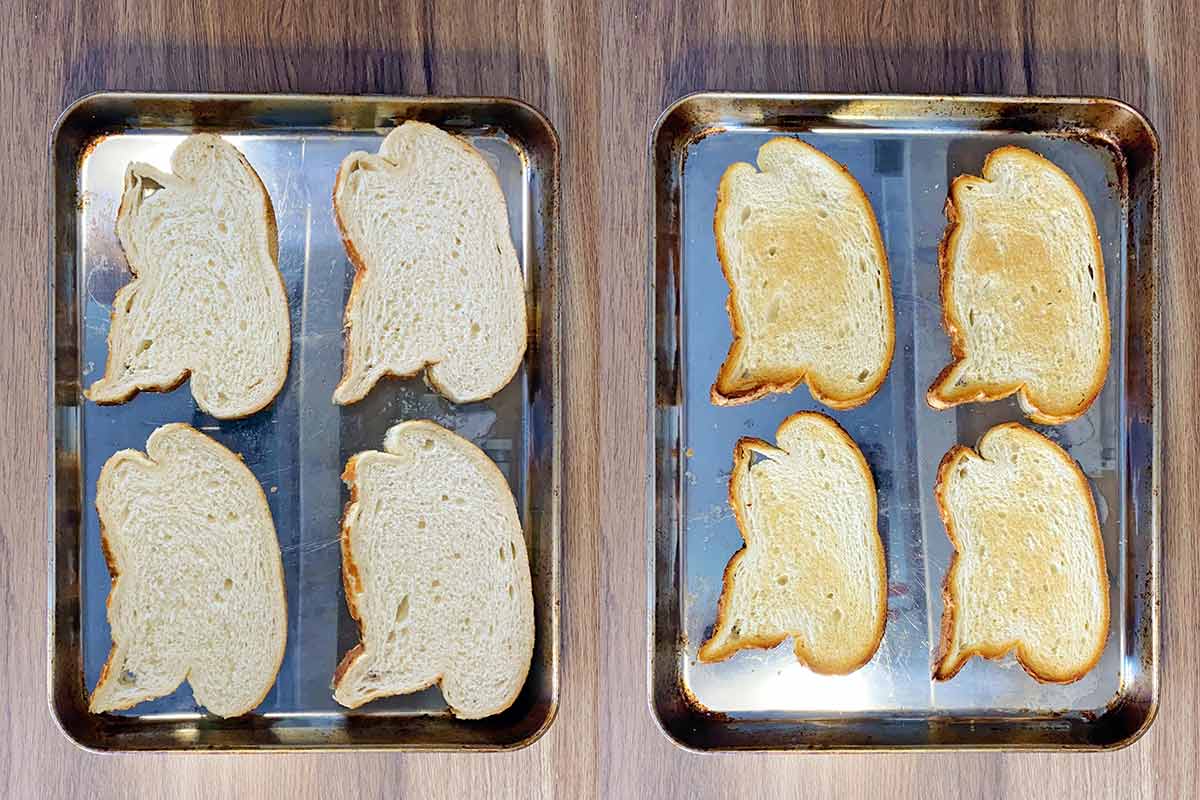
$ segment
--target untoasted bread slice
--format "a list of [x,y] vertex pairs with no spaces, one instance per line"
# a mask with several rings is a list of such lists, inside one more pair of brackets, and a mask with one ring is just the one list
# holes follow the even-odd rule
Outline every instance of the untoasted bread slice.
[[1016,392],[1024,413],[1040,424],[1061,424],[1084,414],[1102,389],[1109,363],[1110,337],[1102,249],[1093,216],[1085,197],[1068,175],[1050,161],[1024,148],[1005,146],[991,152],[984,163],[982,178],[964,174],[954,179],[946,205],[948,225],[939,248],[943,325],[951,340],[953,362],[942,371],[927,393],[928,404],[941,410],[961,403],[999,400]]
[[1015,650],[1018,661],[1028,673],[1041,682],[1068,683],[1081,679],[1099,660],[1107,639],[1109,621],[1108,584],[1102,538],[1094,501],[1085,476],[1071,457],[1047,438],[1014,422],[991,428],[979,442],[978,453],[957,445],[942,460],[935,489],[939,510],[955,551],[943,587],[944,607],[941,640],[933,676],[941,681],[951,679],[973,654],[993,659]]
[[146,455],[134,450],[119,451],[105,463],[97,483],[97,501],[104,552],[113,581],[107,607],[113,646],[89,701],[93,713],[122,709],[171,693],[186,679],[191,685],[196,702],[217,716],[232,717],[250,712],[261,703],[273,685],[283,657],[287,638],[286,598],[280,550],[269,508],[259,483],[237,455],[192,427],[178,422],[157,428],[147,440]]
[[458,404],[491,397],[513,379],[526,348],[526,315],[523,277],[510,234],[506,204],[497,177],[480,153],[464,140],[423,122],[407,121],[383,140],[378,155],[355,151],[343,161],[334,184],[333,205],[346,250],[357,271],[345,312],[346,344],[342,380],[335,389],[334,402],[345,405],[363,399],[382,375],[411,376],[424,370],[434,389]]
[[342,527],[343,582],[349,611],[359,624],[362,642],[347,652],[333,676],[334,699],[350,709],[384,696],[411,693],[439,683],[448,706],[457,718],[473,719],[500,713],[512,704],[526,680],[534,645],[533,597],[526,547],[513,496],[499,468],[478,447],[435,423],[419,419],[394,426],[386,433],[385,452],[365,451],[349,459],[343,477],[352,491]]
[[96,403],[121,403],[143,390],[170,391],[188,378],[198,408],[223,420],[247,416],[267,406],[281,389],[286,377],[290,353],[290,321],[286,294],[278,265],[278,240],[272,203],[258,175],[238,150],[219,136],[198,133],[183,140],[172,154],[170,174],[141,163],[128,165],[116,231],[134,278],[118,291],[113,303],[105,373],[86,393]]
[[758,171],[747,162],[729,166],[720,182],[714,224],[719,259],[730,290],[726,304],[734,339],[710,393],[713,404],[726,405],[753,401],[769,393],[790,391],[803,380],[817,400],[834,409],[846,409],[866,403],[884,381],[891,361],[895,338],[891,286],[886,253],[871,204],[858,183],[843,166],[797,138],[774,138],[758,150]]
[[834,421],[818,413],[801,412],[786,419],[777,430],[777,447],[756,438],[742,438],[736,446],[729,492],[731,505],[745,544],[728,562],[713,635],[698,649],[701,662],[722,661],[744,647],[771,648],[792,635],[796,658],[819,674],[847,674],[870,661],[883,637],[887,607],[887,580],[884,553],[877,525],[877,499],[870,469],[857,445]]

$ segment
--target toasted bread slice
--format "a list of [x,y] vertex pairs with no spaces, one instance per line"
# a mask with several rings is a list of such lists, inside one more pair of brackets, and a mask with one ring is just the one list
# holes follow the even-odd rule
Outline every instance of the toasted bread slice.
[[887,579],[884,552],[877,525],[877,500],[871,471],[856,443],[834,422],[822,414],[802,412],[785,419],[777,431],[778,448],[756,438],[742,438],[736,446],[729,492],[731,505],[745,544],[728,562],[713,635],[698,650],[702,662],[722,661],[744,647],[771,648],[792,635],[796,658],[817,673],[846,675],[870,661],[883,637],[887,607]]
[[86,393],[96,403],[122,403],[142,390],[169,391],[191,376],[191,391],[200,410],[222,419],[245,417],[267,406],[284,385],[290,354],[290,320],[286,294],[278,265],[278,240],[272,203],[258,175],[237,149],[217,135],[199,134],[185,138],[171,155],[172,175],[138,162],[127,167],[116,232],[135,279],[119,290],[113,303],[105,373]]
[[333,678],[335,700],[350,709],[384,696],[414,692],[438,683],[454,716],[471,720],[499,713],[512,705],[526,680],[534,645],[534,606],[526,547],[513,496],[497,466],[474,444],[432,422],[421,420],[396,424],[386,435],[385,452],[365,451],[350,458],[343,476],[351,491],[342,526],[343,581],[349,610],[359,624],[362,642],[346,653]]
[[942,410],[961,403],[999,400],[1016,392],[1024,413],[1040,424],[1061,424],[1084,414],[1102,389],[1109,363],[1110,337],[1102,250],[1092,212],[1083,194],[1067,174],[1047,159],[1020,147],[1006,146],[992,151],[985,161],[982,178],[965,174],[954,179],[945,208],[949,224],[939,247],[943,325],[951,340],[952,360],[927,391],[929,405]]
[[771,392],[788,392],[805,381],[815,398],[831,408],[844,409],[864,404],[881,387],[890,365],[895,337],[890,277],[885,249],[870,202],[850,172],[821,152],[796,138],[774,138],[758,149],[758,170],[744,162],[729,167],[720,181],[714,223],[718,256],[730,290],[726,304],[734,339],[711,391],[711,401],[719,406],[753,401]]
[[410,376],[426,370],[427,379],[437,391],[457,404],[485,399],[500,391],[515,375],[526,349],[526,313],[523,276],[510,235],[506,203],[497,177],[480,153],[464,140],[423,122],[407,121],[383,140],[378,155],[355,151],[341,163],[332,195],[335,214],[346,249],[357,271],[345,312],[346,346],[342,380],[335,389],[334,402],[344,405],[362,400],[382,375]]
[[107,605],[113,646],[89,702],[93,713],[122,709],[171,693],[186,679],[191,685],[196,702],[217,716],[232,717],[248,713],[260,704],[274,684],[283,657],[287,638],[286,596],[280,549],[270,511],[259,483],[237,455],[188,425],[176,423],[157,428],[149,437],[145,455],[135,450],[121,450],[107,460],[98,479],[96,500],[105,555],[113,582]]
[[933,676],[939,680],[951,679],[973,654],[995,659],[1015,649],[1018,661],[1028,673],[1041,682],[1068,683],[1082,678],[1099,660],[1107,639],[1109,621],[1108,584],[1102,538],[1094,502],[1086,477],[1070,456],[1047,438],[1014,422],[991,428],[979,442],[978,453],[957,445],[942,460],[935,489],[939,510],[955,552],[943,584],[944,610],[940,645]]

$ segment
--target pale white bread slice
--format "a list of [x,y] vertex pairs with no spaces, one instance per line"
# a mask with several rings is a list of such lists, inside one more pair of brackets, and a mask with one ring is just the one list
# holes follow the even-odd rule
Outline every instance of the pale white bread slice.
[[895,338],[891,285],[886,253],[873,210],[860,185],[843,166],[799,139],[782,137],[770,140],[758,150],[758,170],[748,163],[735,163],[725,171],[719,186],[714,223],[718,256],[730,290],[726,304],[734,339],[711,391],[711,402],[721,405],[749,402],[772,392],[786,392],[805,381],[816,399],[834,409],[846,409],[866,403],[884,381],[891,362]]
[[290,352],[290,320],[286,294],[278,265],[278,239],[272,203],[258,175],[239,151],[219,136],[198,133],[183,140],[172,154],[170,174],[140,162],[128,165],[116,229],[134,279],[117,292],[113,303],[105,373],[86,393],[96,403],[121,403],[143,390],[169,391],[188,378],[198,408],[223,420],[247,416],[267,406],[280,390],[286,378]]
[[380,697],[413,692],[438,684],[453,715],[470,720],[500,713],[513,703],[526,680],[534,645],[534,608],[527,551],[513,495],[503,475],[483,451],[463,438],[428,420],[403,421],[387,431],[383,451],[364,451],[350,458],[343,475],[351,494],[342,525],[343,581],[349,610],[360,626],[361,642],[345,654],[332,679],[335,701],[352,709]]
[[954,179],[945,209],[949,223],[939,248],[943,324],[951,340],[952,360],[926,393],[929,405],[942,409],[966,402],[993,401],[1016,393],[1023,411],[1036,423],[1061,424],[1085,413],[1102,388],[1109,363],[1110,337],[1102,249],[1091,209],[1079,188],[1063,170],[1041,156],[1020,147],[1006,146],[992,151],[984,162],[982,178],[964,174]]
[[939,651],[934,667],[934,678],[950,680],[973,655],[996,659],[1015,649],[1018,661],[1030,675],[1042,682],[1067,683],[1080,679],[1098,662],[1106,643],[1109,623],[1108,584],[1102,539],[1093,498],[1085,475],[1065,451],[1042,435],[1014,422],[993,427],[980,440],[977,453],[960,445],[949,450],[940,466],[935,490],[939,511],[955,551],[943,586],[944,610]]
[[791,635],[796,658],[816,673],[847,674],[870,662],[883,637],[887,608],[887,579],[884,552],[877,525],[877,502],[872,472],[856,444],[834,421],[819,413],[801,412],[786,419],[777,430],[777,447],[756,438],[743,438],[737,443],[729,491],[731,505],[745,544],[727,563],[714,632],[698,651],[701,662],[722,661],[744,647],[772,648]]
[[117,452],[103,466],[97,485],[97,501],[104,552],[113,580],[107,606],[113,647],[89,702],[92,713],[123,709],[172,692],[186,679],[191,685],[196,702],[215,715],[233,717],[250,712],[260,704],[273,685],[283,657],[287,638],[286,596],[280,549],[270,511],[259,483],[237,455],[189,425],[174,423],[157,428],[148,439],[146,454],[131,449]]
[[377,155],[353,152],[341,163],[333,191],[335,215],[356,274],[345,311],[346,341],[342,380],[334,391],[334,402],[345,405],[362,399],[382,376],[412,376],[424,369],[431,385],[450,400],[460,403],[486,399],[502,389],[516,373],[526,348],[526,312],[523,277],[510,234],[506,202],[496,175],[478,151],[466,141],[426,123],[407,121],[386,136]]

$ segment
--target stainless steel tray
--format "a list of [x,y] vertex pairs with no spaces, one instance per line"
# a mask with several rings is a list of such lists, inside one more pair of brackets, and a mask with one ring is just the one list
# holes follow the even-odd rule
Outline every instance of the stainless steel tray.
[[[529,744],[547,728],[556,713],[559,683],[560,530],[559,521],[560,440],[556,242],[559,155],[556,132],[543,115],[521,102],[508,99],[136,94],[112,93],[85,97],[63,112],[51,139],[52,259],[50,266],[50,428],[52,436],[49,592],[49,699],[52,712],[67,735],[83,746],[98,749],[303,749],[326,748],[503,749]],[[535,602],[536,646],[528,681],[512,708],[497,717],[471,723],[451,718],[437,688],[348,711],[334,703],[329,686],[334,667],[359,635],[346,609],[340,575],[339,520],[347,496],[339,475],[351,453],[381,446],[385,430],[397,421],[420,417],[435,419],[483,447],[506,474],[516,496],[529,550]],[[85,702],[111,646],[105,608],[110,581],[100,546],[94,498],[98,469],[115,450],[142,448],[154,427],[170,421],[187,421],[240,454],[265,488],[280,540],[289,602],[288,646],[276,685],[255,713],[228,722],[199,712],[186,685],[171,695],[118,714],[90,715]],[[525,363],[513,382],[490,401],[456,407],[427,389],[420,379],[381,382],[363,402],[341,409],[330,400],[342,365],[342,314],[353,273],[332,216],[331,189],[338,164],[353,149],[375,150],[390,126],[415,117],[469,137],[495,168],[508,201],[511,227],[527,282],[531,337]],[[164,168],[179,139],[196,129],[220,132],[244,151],[271,193],[279,230],[279,253],[292,315],[292,356],[287,383],[271,407],[242,421],[222,422],[198,412],[186,385],[166,394],[143,393],[127,404],[103,407],[83,400],[80,390],[103,370],[112,296],[130,277],[113,230],[123,170],[135,158]]]
[[[1098,749],[1129,744],[1151,724],[1158,703],[1160,437],[1155,248],[1159,159],[1156,135],[1142,115],[1120,102],[1090,99],[697,94],[679,100],[663,113],[651,137],[654,244],[650,267],[650,500],[648,516],[650,706],[668,737],[694,750],[1000,747]],[[1073,175],[1090,202],[1102,237],[1114,335],[1111,368],[1101,396],[1084,417],[1068,425],[1040,429],[1065,447],[1089,476],[1102,523],[1111,589],[1111,635],[1101,661],[1083,680],[1069,686],[1038,685],[1014,663],[973,659],[953,681],[934,684],[929,675],[942,612],[940,590],[951,552],[931,492],[939,459],[955,442],[972,445],[992,424],[1023,418],[1014,400],[934,412],[924,401],[925,391],[950,356],[941,326],[936,261],[948,183],[959,173],[978,173],[989,150],[1012,142],[1045,154]],[[799,409],[819,409],[805,388],[740,407],[714,408],[708,390],[731,340],[724,305],[728,290],[717,261],[712,223],[717,185],[724,168],[736,161],[754,162],[758,146],[780,133],[798,135],[846,165],[864,187],[880,221],[893,277],[898,342],[888,379],[868,405],[852,411],[831,413],[862,447],[875,475],[889,575],[888,625],[880,650],[868,666],[846,677],[817,676],[798,665],[789,646],[743,652],[720,664],[702,665],[695,658],[715,619],[723,567],[742,543],[726,499],[733,444],[747,433],[772,440],[779,421]]]

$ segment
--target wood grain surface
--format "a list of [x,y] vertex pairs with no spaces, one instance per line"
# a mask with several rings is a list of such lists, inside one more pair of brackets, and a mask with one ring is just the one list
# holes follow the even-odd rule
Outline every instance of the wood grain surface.
[[[652,3],[627,0],[503,2],[180,2],[176,0],[100,3],[18,0],[0,7],[0,174],[8,178],[0,215],[0,683],[0,795],[7,797],[561,797],[885,796],[889,798],[1078,797],[1185,798],[1198,796],[1200,546],[1192,530],[1200,508],[1195,488],[1200,440],[1196,419],[1200,282],[1188,277],[1200,246],[1197,121],[1200,108],[1193,43],[1200,38],[1200,23],[1186,5],[1150,0],[1114,3],[959,0],[785,5],[765,2]],[[670,745],[651,720],[645,697],[645,428],[644,279],[648,241],[647,138],[657,113],[674,98],[699,89],[1112,95],[1140,106],[1157,126],[1164,146],[1163,272],[1165,442],[1163,688],[1159,719],[1137,745],[1112,754],[694,755]],[[55,116],[70,100],[96,89],[513,95],[543,108],[558,128],[563,143],[562,288],[566,398],[563,687],[559,717],[542,741],[517,753],[489,755],[322,754],[253,756],[95,755],[76,749],[53,726],[45,701],[46,428],[47,137]]]

